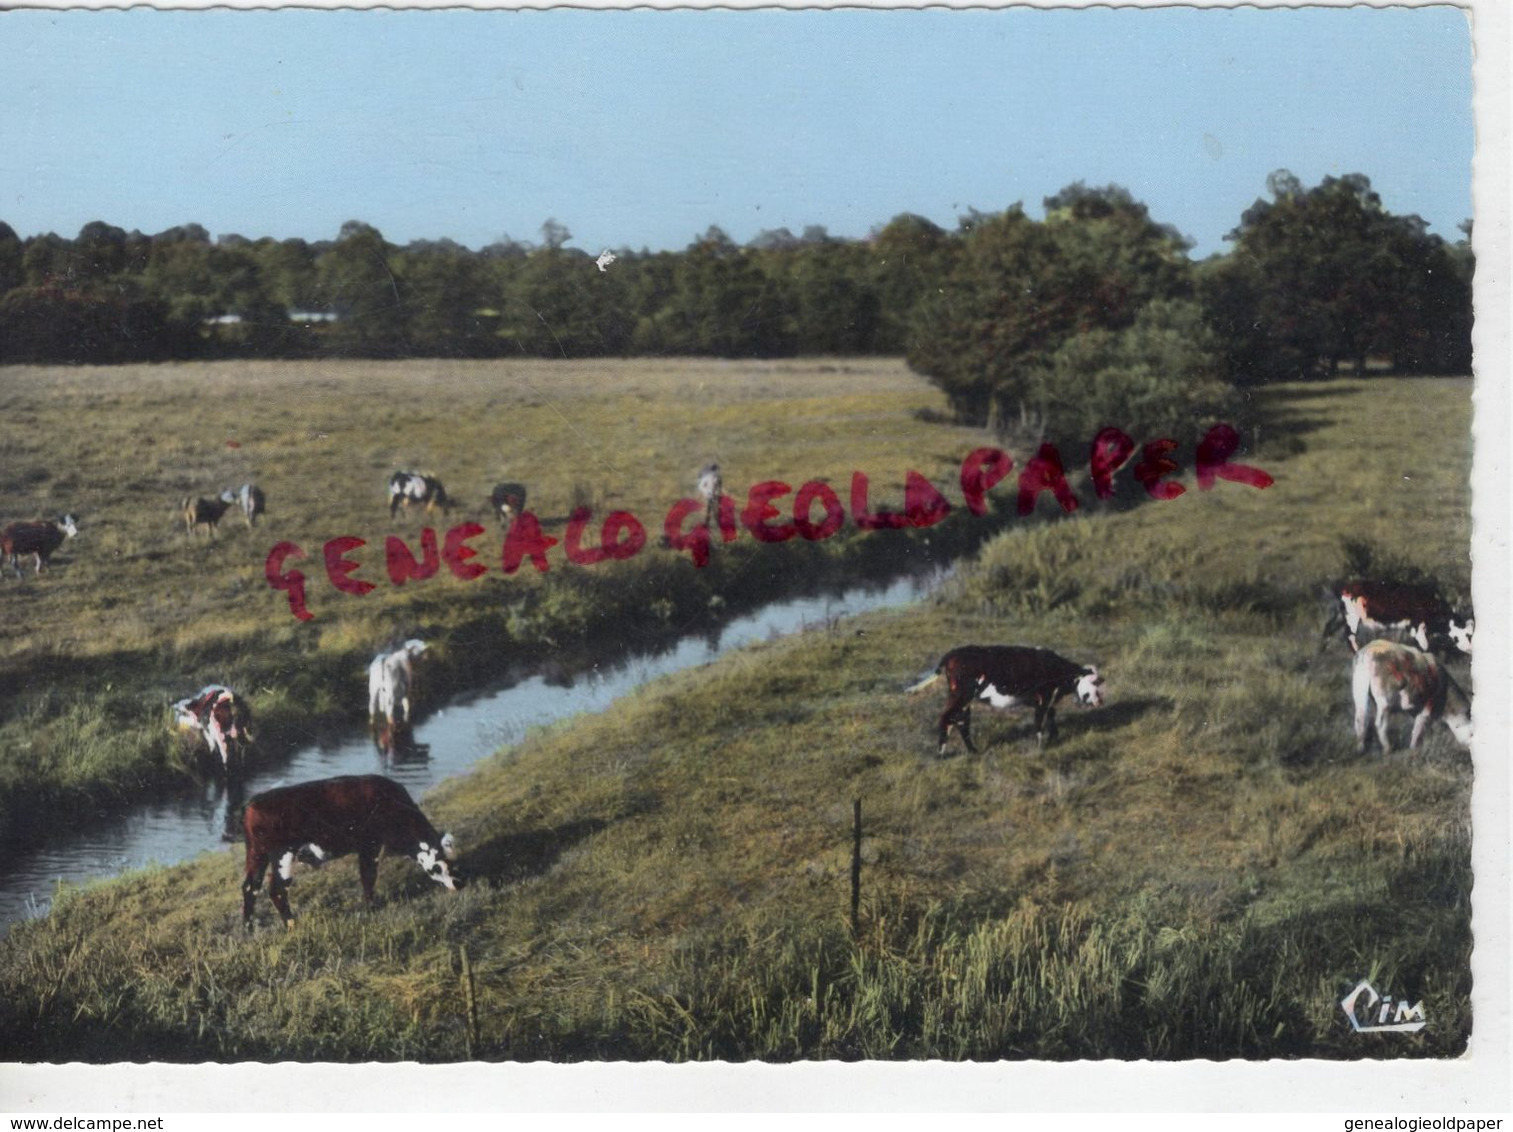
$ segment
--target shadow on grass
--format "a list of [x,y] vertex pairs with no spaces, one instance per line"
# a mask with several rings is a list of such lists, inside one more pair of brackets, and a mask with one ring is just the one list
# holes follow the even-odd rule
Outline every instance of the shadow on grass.
[[543,874],[551,868],[569,848],[606,828],[610,824],[606,819],[592,818],[567,823],[559,826],[493,838],[460,854],[459,869],[469,883],[486,883],[492,886],[514,883]]
[[[1168,697],[1155,696],[1116,700],[1097,709],[1068,709],[1065,705],[1057,710],[1057,740],[1044,749],[1054,755],[1068,740],[1084,734],[1112,732],[1133,723],[1155,709],[1171,712],[1175,709],[1175,702]],[[980,753],[1001,749],[1009,753],[1020,751],[1034,753],[1036,749],[1033,715],[1029,711],[1010,713],[974,712],[974,738]],[[954,737],[945,759],[967,753]],[[990,727],[993,732],[991,738],[986,734]]]

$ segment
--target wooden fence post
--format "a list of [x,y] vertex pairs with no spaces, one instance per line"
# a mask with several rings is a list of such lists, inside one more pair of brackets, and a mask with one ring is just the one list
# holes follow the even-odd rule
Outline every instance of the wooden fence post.
[[461,959],[462,977],[466,1008],[466,1053],[468,1060],[475,1060],[478,1043],[478,1018],[473,975],[467,948],[463,945],[459,948]]
[[851,897],[850,914],[852,935],[855,939],[859,933],[859,917],[862,833],[861,800],[859,796],[853,802],[853,837],[851,867]]

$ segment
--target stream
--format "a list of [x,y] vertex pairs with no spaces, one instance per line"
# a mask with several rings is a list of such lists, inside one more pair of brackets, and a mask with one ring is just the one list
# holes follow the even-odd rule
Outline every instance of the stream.
[[[207,851],[234,853],[240,868],[239,810],[246,798],[276,785],[346,774],[383,773],[404,785],[417,798],[439,781],[463,773],[502,747],[518,743],[530,729],[582,713],[602,711],[621,696],[660,676],[703,664],[747,644],[826,625],[835,618],[911,603],[930,593],[949,572],[945,566],[883,582],[863,584],[832,594],[783,599],[722,625],[680,639],[661,651],[628,654],[569,679],[532,675],[509,684],[464,694],[441,706],[421,703],[412,743],[395,755],[380,754],[365,730],[355,731],[338,742],[301,747],[274,766],[261,766],[229,791],[219,783],[207,784],[202,793],[143,803],[10,849],[0,885],[0,925],[45,914],[60,882],[76,885],[152,865],[171,865]],[[423,658],[416,666],[423,682]]]

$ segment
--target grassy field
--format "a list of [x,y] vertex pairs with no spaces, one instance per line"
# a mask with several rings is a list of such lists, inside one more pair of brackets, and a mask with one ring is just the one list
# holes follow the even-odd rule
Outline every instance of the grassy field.
[[[1267,392],[1262,461],[1278,482],[1265,493],[1231,484],[1130,510],[1008,530],[924,606],[832,624],[658,682],[601,714],[538,731],[426,799],[427,813],[458,836],[474,885],[456,896],[437,890],[405,860],[382,863],[379,909],[360,914],[354,863],[297,874],[295,931],[278,931],[265,901],[251,937],[239,930],[239,853],[223,853],[63,895],[48,918],[16,927],[0,945],[0,1029],[7,1059],[585,1059],[1447,1057],[1463,1052],[1470,1029],[1470,757],[1437,727],[1422,752],[1357,757],[1349,725],[1348,651],[1321,647],[1319,586],[1364,557],[1433,574],[1450,592],[1468,592],[1469,381],[1401,381],[1316,384]],[[1101,667],[1111,700],[1099,711],[1063,710],[1061,743],[1039,753],[1025,717],[976,713],[981,756],[931,757],[940,689],[910,697],[901,690],[955,644],[1031,642]],[[922,434],[925,448],[890,453],[931,474],[974,442],[964,433],[922,433],[909,414],[930,395],[897,373],[896,403],[879,418],[878,479],[889,471],[882,448]],[[1416,1034],[1353,1035],[1337,1003],[1360,979],[1422,1002],[1430,1024]],[[861,913],[854,935],[848,918],[852,812],[863,810]],[[362,471],[375,496],[392,449],[382,448]],[[809,476],[775,457],[753,476]],[[700,458],[670,456],[669,482]],[[1430,454],[1423,415],[1439,422]]]
[[[944,398],[897,362],[626,362],[598,364],[408,363],[233,364],[0,369],[0,521],[76,512],[82,532],[57,552],[50,576],[0,585],[0,834],[13,833],[28,814],[69,812],[187,783],[192,760],[167,729],[167,704],[210,682],[230,684],[251,699],[265,756],[366,710],[365,663],[396,633],[437,640],[427,672],[436,695],[483,680],[490,670],[553,650],[594,647],[596,634],[665,636],[709,613],[851,567],[847,557],[883,551],[865,540],[836,540],[794,553],[762,555],[748,537],[704,571],[689,570],[686,554],[655,550],[669,505],[692,492],[696,469],[718,458],[734,495],[763,479],[831,479],[844,495],[853,469],[870,474],[877,504],[898,506],[907,467],[947,484],[981,434],[938,422]],[[646,525],[650,546],[630,562],[568,567],[560,544],[550,554],[551,574],[500,572],[500,525],[489,513],[488,492],[499,480],[522,480],[547,532],[560,539],[574,506],[632,510]],[[439,530],[473,519],[488,529],[471,543],[490,573],[467,583],[448,573],[396,589],[384,577],[384,536],[398,532],[417,547],[422,516],[388,520],[386,481],[397,468],[426,469],[441,477],[460,506],[429,521]],[[186,535],[177,505],[250,479],[267,490],[269,516],[254,532],[230,512],[216,539]],[[265,557],[283,539],[298,543],[310,556],[287,563],[305,573],[314,621],[302,626],[264,578]],[[358,577],[378,584],[362,597],[339,593],[325,580],[320,547],[340,535],[365,539]]]

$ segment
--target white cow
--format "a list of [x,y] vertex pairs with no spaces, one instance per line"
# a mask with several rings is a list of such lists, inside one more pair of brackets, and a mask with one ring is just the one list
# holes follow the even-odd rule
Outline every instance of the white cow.
[[1469,748],[1473,734],[1469,699],[1433,655],[1400,643],[1379,639],[1362,646],[1355,658],[1351,680],[1355,711],[1354,727],[1360,751],[1365,751],[1373,701],[1376,710],[1375,729],[1383,753],[1391,750],[1388,728],[1388,715],[1393,709],[1416,714],[1409,747],[1417,749],[1429,724],[1442,718],[1460,744]]
[[421,655],[428,647],[421,641],[412,638],[395,649],[375,656],[369,667],[369,702],[370,722],[376,729],[382,721],[392,728],[397,723],[409,724],[412,712],[410,696],[413,680],[413,660]]

